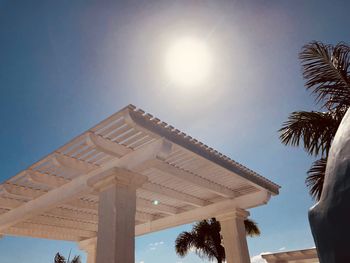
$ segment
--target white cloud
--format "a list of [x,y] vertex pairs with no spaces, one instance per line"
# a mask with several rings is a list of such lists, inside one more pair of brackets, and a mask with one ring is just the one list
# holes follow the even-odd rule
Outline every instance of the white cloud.
[[158,247],[164,244],[164,242],[162,241],[158,241],[160,242],[151,243],[148,245],[150,248],[150,250],[154,250]]
[[278,249],[278,251],[282,251],[286,249],[286,247],[282,247]]
[[251,259],[251,263],[267,263],[267,261],[262,258],[261,255],[263,254],[267,254],[272,252],[264,252],[260,254],[252,257]]

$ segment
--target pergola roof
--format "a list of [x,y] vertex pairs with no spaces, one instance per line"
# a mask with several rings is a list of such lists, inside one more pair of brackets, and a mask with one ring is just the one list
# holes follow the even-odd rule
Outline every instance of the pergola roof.
[[272,262],[299,263],[318,263],[319,261],[316,249],[315,248],[311,248],[309,249],[298,250],[292,251],[288,251],[275,253],[265,254],[261,256],[264,258],[269,263],[269,262],[274,263]]
[[[279,186],[233,160],[141,110],[129,105],[80,135],[20,173],[0,185],[0,233],[7,235],[15,235],[78,241],[96,237],[98,216],[98,195],[91,182],[101,180],[110,169],[117,169],[121,172],[139,173],[148,176],[148,181],[137,192],[137,211],[135,221],[136,235],[139,235],[213,216],[218,210],[222,212],[237,207],[245,209],[266,203],[271,195],[277,195]],[[158,205],[154,205],[154,200],[159,201]]]

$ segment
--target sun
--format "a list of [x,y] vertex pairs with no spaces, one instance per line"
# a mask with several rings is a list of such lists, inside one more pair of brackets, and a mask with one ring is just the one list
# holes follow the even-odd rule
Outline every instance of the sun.
[[208,78],[210,74],[211,67],[212,61],[208,47],[205,42],[195,38],[187,37],[176,41],[168,48],[165,59],[165,66],[166,72],[169,78],[172,83],[188,87],[191,86],[197,86],[204,83]]

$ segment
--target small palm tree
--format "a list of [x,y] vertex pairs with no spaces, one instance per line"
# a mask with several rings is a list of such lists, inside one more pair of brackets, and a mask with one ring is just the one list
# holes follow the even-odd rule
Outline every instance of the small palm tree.
[[306,81],[306,88],[312,92],[315,97],[316,104],[320,104],[320,111],[300,111],[292,112],[287,121],[283,123],[282,128],[279,130],[281,142],[286,145],[297,146],[301,146],[311,155],[319,158],[312,165],[308,172],[306,183],[309,188],[310,195],[317,200],[321,197],[328,155],[333,139],[343,117],[350,105],[350,47],[344,43],[340,43],[335,46],[331,45],[327,45],[319,42],[313,42],[304,46],[299,56],[302,62],[303,76]]
[[59,253],[57,253],[54,258],[54,263],[81,263],[80,256],[75,256],[71,261],[70,258],[70,254],[69,256],[67,260],[66,260],[64,256],[63,256]]
[[[211,261],[215,259],[218,263],[222,263],[225,259],[225,251],[223,246],[221,245],[222,237],[220,233],[221,229],[220,223],[214,218],[200,221],[194,224],[192,231],[188,232],[184,232],[180,233],[175,242],[175,248],[176,252],[179,256],[183,257],[187,255],[189,251],[194,251],[199,257],[208,259]],[[246,219],[244,222],[247,235],[252,236],[256,236],[260,235],[260,231],[256,223],[252,220]]]

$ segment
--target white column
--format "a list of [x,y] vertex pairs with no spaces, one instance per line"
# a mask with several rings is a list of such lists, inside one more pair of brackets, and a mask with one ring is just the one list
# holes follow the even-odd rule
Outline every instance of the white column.
[[144,183],[148,179],[145,176],[132,173],[126,170],[117,169],[113,169],[108,177],[102,181],[96,182],[95,187],[100,191],[99,198],[99,216],[97,240],[97,263],[135,263],[135,224],[136,202],[136,189]]
[[96,263],[96,243],[94,239],[87,239],[89,240],[84,240],[80,242],[79,243],[79,247],[80,249],[85,251],[87,255],[87,263]]
[[249,215],[249,212],[241,209],[237,209],[234,211],[226,214],[220,215],[215,218],[220,221],[221,227],[221,233],[223,237],[223,245],[225,249],[226,261],[228,263],[250,263],[249,253],[246,239],[246,235],[244,221]]

